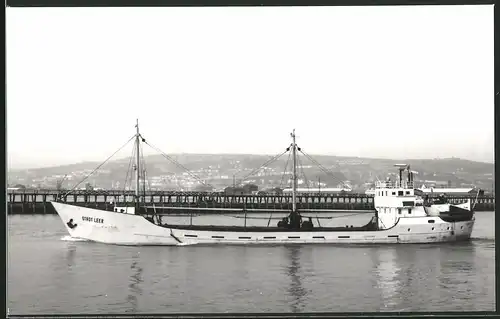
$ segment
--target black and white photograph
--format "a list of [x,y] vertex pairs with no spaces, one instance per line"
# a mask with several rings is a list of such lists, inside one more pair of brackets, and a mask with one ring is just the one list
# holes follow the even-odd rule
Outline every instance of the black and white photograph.
[[278,313],[291,314],[329,312],[459,312],[496,311],[495,284],[494,5],[434,6],[334,6],[276,7],[6,8],[7,312],[11,315],[72,315],[210,313]]

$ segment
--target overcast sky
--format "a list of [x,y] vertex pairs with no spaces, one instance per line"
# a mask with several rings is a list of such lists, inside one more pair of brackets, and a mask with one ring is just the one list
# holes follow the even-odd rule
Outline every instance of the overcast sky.
[[494,158],[493,5],[483,6],[222,8],[7,8],[7,146],[9,168],[48,166],[90,160],[103,161],[134,134],[135,119],[139,118],[142,134],[153,144],[168,153],[236,153],[279,154],[290,144],[289,134],[294,127],[297,131],[298,143],[309,154],[396,158],[418,158],[455,157],[492,162]]

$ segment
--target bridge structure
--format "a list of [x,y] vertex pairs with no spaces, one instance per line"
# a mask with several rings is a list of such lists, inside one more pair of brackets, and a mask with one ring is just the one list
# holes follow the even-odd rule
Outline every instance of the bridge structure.
[[[147,191],[141,195],[140,200],[147,205],[159,208],[177,210],[181,208],[194,209],[210,208],[214,209],[221,208],[247,209],[268,211],[288,209],[292,209],[292,196],[287,194],[283,195],[267,194],[245,195],[229,195],[222,192],[186,192],[164,191]],[[111,209],[115,205],[126,205],[134,202],[134,191],[105,190],[91,191],[83,190],[73,191],[67,195],[64,191],[52,190],[9,190],[7,197],[7,214],[54,214],[55,212],[50,202],[59,198],[65,202],[92,208]],[[342,210],[360,211],[365,210],[374,210],[373,195],[354,193],[348,193],[337,194],[319,193],[302,193],[297,196],[297,209]],[[495,205],[495,196],[482,195],[477,198],[476,211],[494,211]],[[460,203],[470,198],[475,201],[476,197],[464,195],[457,196],[449,195],[447,197],[451,203]]]

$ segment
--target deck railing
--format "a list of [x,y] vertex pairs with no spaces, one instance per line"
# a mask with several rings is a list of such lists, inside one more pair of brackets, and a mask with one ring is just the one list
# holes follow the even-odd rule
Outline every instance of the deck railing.
[[378,189],[383,188],[387,188],[391,189],[398,188],[413,189],[415,185],[413,182],[409,182],[404,180],[402,181],[394,181],[376,182],[375,187],[376,188]]

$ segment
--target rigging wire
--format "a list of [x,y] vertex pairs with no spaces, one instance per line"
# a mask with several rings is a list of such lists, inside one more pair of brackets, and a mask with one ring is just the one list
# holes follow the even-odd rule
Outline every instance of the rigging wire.
[[70,190],[63,195],[63,197],[67,196],[70,193],[77,188],[80,184],[86,180],[100,168],[127,145],[130,141],[136,137],[134,134],[124,145],[123,145],[116,151],[103,162],[98,166],[90,173],[83,179],[78,183]]
[[142,171],[139,171],[139,176],[141,177],[142,175],[143,182],[143,186],[142,188],[144,192],[144,198],[143,202],[145,202],[145,193],[147,186],[146,181],[147,183],[146,176],[146,169],[143,150],[142,144],[139,144],[139,157],[140,167]]
[[[132,164],[135,153],[136,148],[134,146],[132,149],[132,153],[130,158],[125,179],[123,191],[125,193],[127,186],[128,179],[129,177],[129,173],[131,172],[132,168]],[[132,179],[132,174],[130,174],[130,179]],[[131,182],[130,180],[130,184],[131,186]]]
[[261,170],[264,167],[280,158],[283,155],[290,150],[290,145],[285,151],[273,157],[267,161],[262,165],[258,168],[254,170],[248,174],[242,179],[238,185],[241,185],[243,181],[244,181],[249,177]]
[[[141,167],[143,167],[143,181],[144,189],[146,189],[147,188],[151,195],[151,184],[147,177],[148,177],[148,173],[147,169],[146,162],[143,149],[142,144],[140,144],[140,151]],[[154,199],[152,203],[153,206],[154,214],[156,214],[156,207],[154,201]],[[146,195],[144,192],[144,204],[146,201]]]
[[67,179],[68,175],[69,174],[65,174],[65,175],[62,180],[57,181],[57,184],[58,182],[60,188],[62,189],[62,185],[65,180]]
[[196,179],[204,185],[212,188],[214,189],[216,188],[212,185],[206,182],[198,176],[193,173],[188,169],[171,157],[162,151],[158,148],[154,146],[149,143],[140,135],[141,138],[144,143],[161,154],[164,157],[175,165],[186,171],[187,173]]
[[299,156],[297,156],[297,160],[300,167],[300,169],[302,172],[301,176],[305,177],[304,178],[304,182],[306,183],[306,186],[308,190],[310,189],[309,184],[309,182],[305,173],[304,166]]
[[291,155],[293,154],[290,152],[287,160],[285,166],[284,171],[282,175],[281,182],[280,180],[279,188],[282,189],[283,182],[286,174],[286,170],[287,170]]
[[310,160],[314,163],[325,173],[329,175],[333,178],[338,181],[340,181],[341,184],[346,187],[350,187],[345,182],[338,178],[334,176],[333,172],[327,169],[318,162],[313,158],[309,155],[307,154],[299,148],[299,151]]
[[[303,175],[303,184],[304,182],[309,193],[310,190],[307,177],[305,173],[304,166],[301,160],[300,161],[300,156],[297,155],[297,160],[299,167],[299,176],[301,179]],[[306,203],[308,208],[310,208],[310,204],[308,199]]]
[[141,166],[144,167],[144,177],[143,175],[144,183],[147,185],[148,191],[152,191],[150,179],[149,181],[148,177],[148,172],[145,159],[143,149],[141,144],[140,148],[142,156],[141,154],[141,157],[142,161]]

